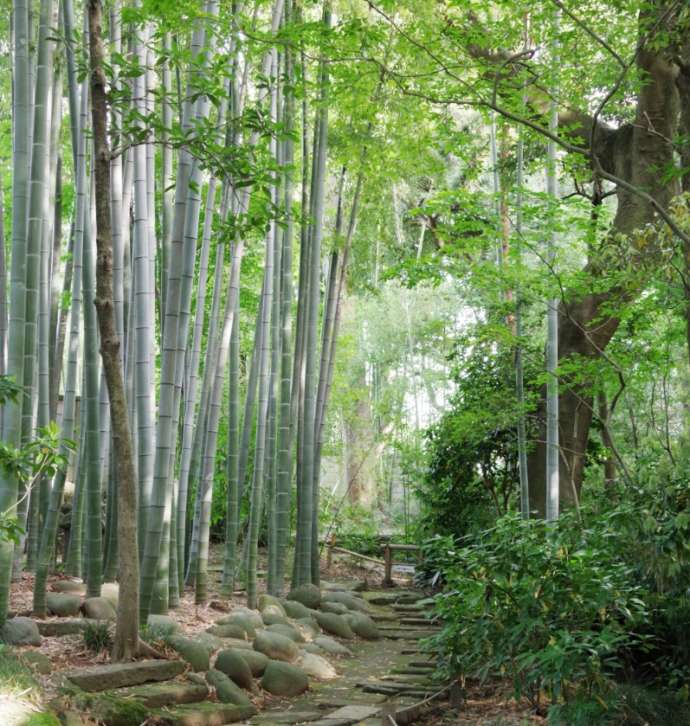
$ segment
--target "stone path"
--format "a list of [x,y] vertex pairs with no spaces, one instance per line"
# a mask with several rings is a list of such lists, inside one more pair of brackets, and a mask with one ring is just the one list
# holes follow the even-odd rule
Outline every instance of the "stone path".
[[[338,678],[331,681],[312,683],[310,691],[291,701],[268,703],[265,709],[251,719],[250,724],[259,726],[308,723],[312,726],[349,726],[353,724],[380,726],[384,714],[392,714],[397,724],[412,723],[416,715],[411,708],[422,700],[435,696],[444,687],[433,679],[434,663],[420,649],[420,639],[428,637],[437,630],[424,616],[425,604],[420,593],[414,591],[393,590],[360,593],[370,605],[372,618],[376,621],[383,639],[376,641],[360,640],[346,643],[355,656],[339,659],[336,663]],[[405,622],[410,616],[414,612],[414,623]],[[410,709],[410,720],[406,720],[405,709]]]
[[[82,723],[82,713],[107,726],[138,726],[144,722],[172,726],[220,726],[234,722],[256,726],[309,723],[313,726],[380,725],[389,713],[399,725],[413,722],[418,713],[417,703],[438,697],[442,685],[434,680],[434,663],[421,651],[420,641],[437,630],[425,616],[428,606],[419,592],[404,590],[354,592],[337,588],[322,591],[308,585],[304,600],[289,595],[287,600],[261,596],[259,612],[238,608],[217,620],[205,633],[184,636],[171,618],[156,615],[150,625],[168,630],[166,646],[179,654],[179,659],[142,661],[126,664],[108,664],[71,670],[60,673],[61,717],[66,724]],[[63,630],[53,622],[40,624],[43,637],[61,637]],[[64,633],[82,629],[82,623],[75,619],[64,621]],[[312,607],[309,600],[314,594],[319,601]]]

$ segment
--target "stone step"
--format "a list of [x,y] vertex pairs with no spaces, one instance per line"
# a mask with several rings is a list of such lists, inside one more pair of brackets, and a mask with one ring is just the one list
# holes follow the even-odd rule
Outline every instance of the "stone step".
[[207,698],[209,692],[208,687],[204,684],[185,681],[163,681],[118,689],[103,693],[114,697],[120,697],[138,700],[148,708],[160,708],[168,706],[195,703],[202,701]]
[[127,663],[92,666],[69,671],[65,675],[73,684],[86,691],[92,692],[110,690],[123,687],[141,685],[148,682],[169,680],[184,672],[185,664],[179,660],[149,660]]
[[432,688],[424,687],[418,684],[407,683],[392,681],[367,682],[359,682],[356,686],[365,692],[372,693],[377,693],[392,696],[402,694],[408,696],[419,696],[423,698],[434,694],[435,692]]
[[379,707],[372,706],[352,705],[347,705],[325,716],[321,719],[313,722],[311,726],[353,726],[378,715],[380,711]]
[[400,667],[391,669],[391,674],[412,675],[428,675],[433,672],[434,668],[418,667]]
[[151,714],[157,718],[159,723],[169,726],[222,726],[226,724],[233,723],[251,718],[257,712],[255,706],[238,706],[207,701],[202,703],[178,706],[174,708],[164,709]]
[[399,620],[402,625],[412,625],[426,627],[439,627],[439,624],[436,622],[427,618],[421,617],[403,617]]
[[372,605],[387,605],[391,606],[400,605],[408,605],[413,604],[425,598],[424,594],[418,592],[401,590],[390,592],[366,592],[362,593],[363,597]]
[[267,711],[252,719],[252,724],[261,725],[283,724],[287,726],[293,724],[314,722],[322,719],[323,713],[316,711],[296,711]]
[[399,622],[399,616],[393,614],[379,613],[375,613],[371,612],[370,616],[374,621],[379,622]]
[[436,633],[437,631],[428,629],[424,630],[407,630],[394,628],[388,629],[379,628],[383,637],[388,639],[397,640],[406,640],[417,641],[428,637]]

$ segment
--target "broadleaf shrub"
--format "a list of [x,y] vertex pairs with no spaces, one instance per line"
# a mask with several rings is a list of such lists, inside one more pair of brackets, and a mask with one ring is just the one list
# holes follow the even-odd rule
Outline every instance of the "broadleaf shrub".
[[537,705],[544,692],[554,701],[598,692],[607,680],[625,673],[632,654],[649,648],[652,636],[643,632],[650,619],[648,594],[632,566],[619,556],[619,539],[608,526],[582,527],[574,513],[568,512],[552,525],[540,520],[523,520],[513,513],[503,516],[492,529],[456,543],[450,537],[434,539],[427,546],[428,553],[438,561],[443,561],[444,592],[436,596],[437,610],[444,624],[440,634],[431,639],[433,647],[442,654],[447,669],[457,675],[484,680],[493,677],[510,677],[517,697],[526,696]]

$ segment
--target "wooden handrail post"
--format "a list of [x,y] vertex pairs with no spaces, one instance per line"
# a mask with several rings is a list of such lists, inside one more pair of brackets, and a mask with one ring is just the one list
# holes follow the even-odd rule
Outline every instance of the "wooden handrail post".
[[392,553],[392,549],[389,544],[386,544],[384,548],[384,565],[385,569],[383,582],[384,586],[393,586],[392,575],[393,557]]

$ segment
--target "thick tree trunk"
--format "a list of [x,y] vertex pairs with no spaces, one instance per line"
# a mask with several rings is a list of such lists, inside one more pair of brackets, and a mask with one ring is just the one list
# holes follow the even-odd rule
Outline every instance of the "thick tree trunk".
[[[600,169],[619,178],[637,190],[650,194],[656,203],[665,208],[678,189],[677,181],[663,183],[661,171],[673,167],[673,149],[670,140],[675,138],[678,130],[678,91],[676,87],[678,68],[663,52],[650,50],[653,45],[648,39],[646,46],[638,52],[638,67],[647,80],[639,92],[635,122],[615,130],[599,124],[594,134],[593,163],[595,172]],[[584,363],[578,369],[591,370],[589,363],[596,363],[617,329],[620,320],[610,314],[618,300],[626,300],[637,291],[613,288],[602,292],[598,291],[561,301],[559,308],[559,329],[558,344],[560,361],[581,357]],[[586,448],[593,411],[595,382],[588,378],[572,380],[562,377],[560,381],[559,411],[560,419],[560,496],[563,507],[576,504],[582,483]],[[631,242],[622,262],[642,268],[654,265],[654,250],[636,248],[635,232],[658,219],[653,205],[639,194],[620,184],[617,189],[618,208],[609,241],[622,237]],[[543,517],[545,510],[545,447],[544,410],[543,405],[537,410],[540,432],[529,458],[531,510]],[[587,271],[597,285],[605,275],[607,270],[591,261]],[[665,8],[665,3],[657,3],[654,18],[643,18],[643,34]],[[587,127],[575,128],[572,133],[590,141],[591,124],[585,122]]]

